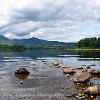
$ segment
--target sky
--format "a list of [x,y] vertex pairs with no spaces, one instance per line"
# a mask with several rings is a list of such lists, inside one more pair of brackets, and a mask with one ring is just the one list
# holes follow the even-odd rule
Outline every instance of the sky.
[[26,39],[34,37],[38,38],[52,41],[71,42],[76,42],[83,38],[98,37],[100,37],[100,0],[0,0],[0,35],[2,35],[10,39]]

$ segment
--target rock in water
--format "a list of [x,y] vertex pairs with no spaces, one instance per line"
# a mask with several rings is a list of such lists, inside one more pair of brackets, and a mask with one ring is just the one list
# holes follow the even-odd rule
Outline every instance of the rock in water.
[[70,74],[75,73],[74,69],[70,68],[64,68],[63,71],[64,74]]
[[90,76],[89,72],[85,71],[77,71],[74,75],[74,82],[83,83],[81,82],[86,82],[90,79],[91,75]]
[[19,69],[15,71],[15,75],[18,74],[30,74],[30,73],[27,69],[22,67],[23,68],[19,68]]
[[23,80],[27,79],[27,78],[29,74],[15,74],[15,75],[18,79]]
[[20,84],[23,84],[23,81],[20,81]]
[[91,86],[93,87],[88,87],[84,92],[84,94],[93,95],[100,95],[100,87],[98,86]]
[[52,62],[53,66],[59,66],[59,62],[53,62],[53,64]]
[[100,75],[100,71],[98,70],[92,69],[88,69],[88,72],[91,74],[96,75]]

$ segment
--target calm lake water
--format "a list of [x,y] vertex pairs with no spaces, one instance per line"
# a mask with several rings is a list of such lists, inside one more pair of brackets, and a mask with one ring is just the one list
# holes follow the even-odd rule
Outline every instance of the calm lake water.
[[87,65],[91,65],[91,67],[98,69],[100,69],[100,51],[78,51],[80,52],[72,51],[68,51],[60,49],[36,49],[32,50],[28,50],[23,52],[0,52],[0,73],[6,72],[4,71],[6,70],[10,70],[16,66],[19,65],[17,66],[21,65],[19,66],[25,66],[26,64],[26,62],[25,62],[23,61],[27,61],[27,63],[30,63],[28,61],[36,60],[36,59],[41,60],[39,59],[55,60],[60,62],[61,63],[65,64],[70,67],[79,67]]
[[[19,88],[31,88],[35,89],[35,92],[30,91],[30,93],[31,95],[37,93],[43,93],[41,94],[48,93],[48,94],[55,93],[60,93],[59,91],[63,91],[65,92],[61,92],[61,94],[67,93],[66,94],[77,92],[76,93],[85,87],[89,86],[92,84],[98,84],[100,83],[100,78],[95,78],[95,80],[91,78],[90,82],[91,84],[88,83],[77,86],[76,83],[75,85],[71,79],[74,77],[72,75],[68,77],[67,78],[65,74],[63,74],[63,70],[61,68],[51,67],[50,66],[52,61],[54,62],[56,61],[64,65],[66,65],[70,67],[82,67],[80,66],[86,67],[86,65],[92,65],[90,66],[94,68],[100,70],[100,52],[92,51],[87,52],[83,51],[79,52],[62,50],[62,49],[36,49],[32,50],[28,50],[23,52],[0,52],[0,89],[3,88],[10,88],[10,89],[14,87]],[[20,68],[21,67],[26,67],[28,71],[29,69],[30,75],[28,76],[23,75],[19,76],[15,76],[14,71],[15,73],[15,70]],[[13,99],[14,95],[13,95],[8,98],[4,97],[2,99],[0,95],[0,99],[1,100],[17,100],[16,97],[16,95]],[[60,98],[55,100],[77,100],[77,98],[73,97],[68,99],[66,96],[65,99],[58,97]],[[26,90],[22,92],[16,91],[13,92],[18,96],[20,94],[18,93],[25,94],[29,93],[29,91],[27,92]],[[0,94],[2,94],[4,93],[9,95],[9,93],[11,94],[9,91],[0,91]],[[35,100],[51,100],[52,98],[51,99],[47,99],[43,97],[41,97],[42,99],[33,99]],[[27,96],[26,99],[25,98],[21,100],[34,100],[32,99],[34,98],[32,97],[28,98]],[[23,80],[23,84],[20,84],[20,81]],[[89,100],[96,100],[94,99],[86,99]]]

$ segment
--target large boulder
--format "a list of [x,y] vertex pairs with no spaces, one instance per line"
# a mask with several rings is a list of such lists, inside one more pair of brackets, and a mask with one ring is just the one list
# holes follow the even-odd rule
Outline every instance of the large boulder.
[[93,95],[100,95],[100,87],[98,86],[91,86],[93,87],[88,87],[84,92],[84,94]]
[[30,73],[26,68],[23,67],[19,68],[19,69],[15,71],[15,75],[18,74],[30,74]]
[[90,78],[91,76],[88,71],[84,70],[78,70],[80,71],[76,71],[76,73],[74,75],[74,82],[82,83],[83,82],[87,82]]

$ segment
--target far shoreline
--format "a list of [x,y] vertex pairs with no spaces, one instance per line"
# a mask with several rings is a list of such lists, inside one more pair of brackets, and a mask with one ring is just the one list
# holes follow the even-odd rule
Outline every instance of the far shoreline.
[[100,51],[100,48],[96,49],[92,48],[89,49],[85,48],[74,48],[69,50],[80,51]]

